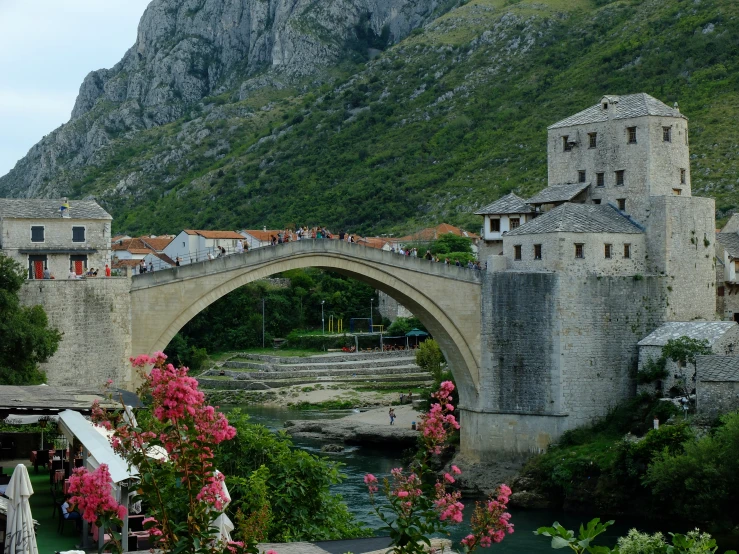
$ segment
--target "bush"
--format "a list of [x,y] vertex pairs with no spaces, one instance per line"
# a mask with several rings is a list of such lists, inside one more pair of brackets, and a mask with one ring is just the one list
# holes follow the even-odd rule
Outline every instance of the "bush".
[[417,365],[423,369],[433,374],[435,380],[441,381],[442,370],[441,366],[444,361],[444,357],[437,342],[433,339],[427,339],[420,345],[415,354],[415,360]]
[[387,336],[405,336],[410,331],[415,328],[425,331],[425,328],[418,318],[412,317],[410,318],[398,317],[386,331]]

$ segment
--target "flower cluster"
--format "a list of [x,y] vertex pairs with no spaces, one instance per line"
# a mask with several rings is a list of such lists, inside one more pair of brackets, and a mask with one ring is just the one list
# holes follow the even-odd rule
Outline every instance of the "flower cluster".
[[[444,473],[444,481],[437,481],[435,486],[436,498],[434,502],[435,507],[439,514],[439,518],[442,522],[448,520],[454,523],[461,523],[463,519],[463,512],[464,506],[461,502],[461,492],[455,491],[450,493],[446,491],[446,483],[451,484],[455,482],[454,477],[449,473]],[[456,465],[451,465],[452,473],[458,475],[462,473]]]
[[419,428],[421,432],[421,439],[427,451],[432,454],[440,454],[447,441],[451,429],[459,429],[459,424],[453,414],[454,410],[454,406],[450,403],[451,395],[455,388],[454,384],[450,381],[445,381],[441,383],[439,391],[431,395],[439,402],[432,405],[429,413],[423,415],[420,419]]
[[112,479],[106,464],[102,464],[91,473],[85,468],[76,468],[71,476],[69,481],[70,503],[78,508],[83,519],[102,527],[104,522],[120,524],[126,513],[125,507],[118,504],[112,495]]
[[[140,487],[151,503],[151,518],[146,518],[145,527],[154,538],[155,546],[166,551],[180,546],[184,536],[194,544],[211,545],[206,552],[243,552],[243,544],[237,542],[221,543],[216,541],[210,523],[224,509],[230,500],[224,486],[224,476],[215,470],[213,463],[215,445],[235,437],[236,431],[228,422],[224,415],[205,403],[205,396],[198,388],[197,380],[188,376],[188,369],[184,367],[175,368],[163,353],[157,352],[153,356],[143,355],[131,359],[132,365],[141,369],[140,374],[144,383],[138,392],[141,397],[150,397],[154,420],[144,429],[136,426],[132,415],[124,411],[108,412],[97,405],[93,405],[93,421],[114,432],[111,441],[114,449],[132,465],[138,467],[142,477],[148,473],[149,478],[142,478]],[[188,502],[187,534],[176,530],[176,523],[169,519],[166,499],[162,497],[162,489],[156,480],[165,466],[180,482]]]
[[478,546],[485,548],[490,546],[493,542],[498,543],[502,541],[506,534],[512,534],[515,530],[510,521],[511,515],[506,511],[511,491],[509,487],[504,484],[498,488],[497,497],[491,497],[484,503],[477,503],[471,521],[472,533],[462,540],[467,552],[473,552]]

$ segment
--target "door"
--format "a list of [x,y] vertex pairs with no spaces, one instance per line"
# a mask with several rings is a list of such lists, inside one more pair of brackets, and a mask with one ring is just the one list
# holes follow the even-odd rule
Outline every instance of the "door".
[[43,279],[43,273],[47,266],[47,256],[43,255],[30,255],[29,258],[29,279]]
[[74,272],[77,276],[83,275],[87,267],[87,255],[71,255],[70,258],[70,270]]

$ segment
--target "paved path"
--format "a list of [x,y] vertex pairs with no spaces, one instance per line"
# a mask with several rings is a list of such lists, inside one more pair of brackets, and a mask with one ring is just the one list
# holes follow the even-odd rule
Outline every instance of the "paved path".
[[[385,537],[375,537],[363,539],[326,541],[312,543],[305,542],[260,544],[258,549],[263,553],[271,549],[280,554],[344,554],[348,552],[355,554],[385,554],[390,545],[389,538]],[[432,539],[432,548],[439,549],[438,552],[443,552],[451,554],[451,542],[447,539]]]

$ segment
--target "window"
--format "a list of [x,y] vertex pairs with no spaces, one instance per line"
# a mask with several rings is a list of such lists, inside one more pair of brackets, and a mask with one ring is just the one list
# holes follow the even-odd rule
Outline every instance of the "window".
[[72,227],[72,243],[81,243],[85,242],[85,231],[86,231],[85,227],[79,226]]
[[681,189],[677,188],[674,188],[672,189],[673,195],[677,196],[681,196]]
[[671,142],[671,127],[663,127],[663,142]]
[[624,250],[623,255],[624,259],[630,259],[631,257],[631,244],[625,242],[624,246]]
[[625,182],[625,171],[623,170],[619,170],[615,172],[616,176],[616,186],[623,186]]
[[626,207],[626,199],[622,198],[621,199],[617,199],[618,207],[619,210],[624,211],[625,211]]
[[182,245],[184,248],[186,245],[186,244],[183,240]]
[[603,173],[596,173],[597,181],[597,187],[601,187],[605,186],[605,174]]
[[44,270],[48,269],[48,261],[46,255],[28,255],[29,265],[29,270],[28,279],[44,279]]
[[575,246],[575,257],[578,258],[584,258],[584,244],[580,243],[576,243]]
[[36,243],[42,243],[45,241],[44,232],[44,226],[31,226],[31,242]]
[[601,203],[601,199],[593,199],[593,203],[596,205],[600,205]]
[[585,183],[586,181],[586,171],[584,170],[579,170],[578,173],[578,182],[581,183]]
[[537,260],[541,260],[542,258],[542,245],[540,244],[535,244],[534,247],[534,259]]
[[602,108],[605,110],[609,109],[608,108],[608,103],[603,102],[605,103],[602,104]]
[[520,218],[510,218],[509,223],[510,230],[514,230],[520,226]]
[[681,168],[680,171],[680,183],[682,184],[686,184],[686,170]]
[[517,260],[521,260],[522,258],[522,246],[520,245],[514,245],[514,259]]
[[589,148],[596,148],[597,146],[597,133],[590,133],[588,134],[589,138]]
[[490,221],[490,232],[499,233],[500,231],[500,219],[498,218],[491,218]]
[[605,244],[604,247],[604,256],[607,260],[612,258],[612,244]]
[[569,140],[569,135],[568,137],[567,135],[562,137],[563,139],[563,151],[568,152],[572,150],[572,144]]
[[637,142],[636,127],[629,127],[628,129],[627,127],[628,138],[628,142],[629,144],[633,144]]

